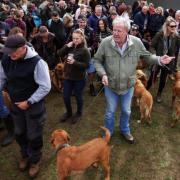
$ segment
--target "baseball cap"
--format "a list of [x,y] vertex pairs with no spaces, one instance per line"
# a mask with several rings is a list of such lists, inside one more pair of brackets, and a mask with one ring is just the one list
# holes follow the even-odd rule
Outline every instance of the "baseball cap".
[[23,36],[16,34],[17,35],[12,35],[8,36],[8,37],[2,50],[3,53],[7,54],[14,53],[12,52],[16,51],[16,49],[21,47],[25,45],[26,44],[26,40]]

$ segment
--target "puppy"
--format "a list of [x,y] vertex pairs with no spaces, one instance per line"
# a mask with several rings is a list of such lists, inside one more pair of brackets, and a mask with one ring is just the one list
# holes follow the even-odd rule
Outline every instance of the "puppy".
[[176,124],[180,117],[180,100],[179,100],[176,105],[175,115],[174,115],[172,124],[171,125],[172,128],[175,127]]
[[110,180],[110,167],[109,163],[110,153],[111,147],[107,145],[110,140],[110,134],[109,130],[104,127],[100,127],[105,131],[105,137],[103,138],[96,138],[82,145],[78,146],[72,146],[68,145],[70,138],[67,132],[63,130],[59,129],[54,131],[51,136],[51,141],[52,147],[56,149],[57,155],[57,163],[58,179],[61,180],[65,180],[65,178],[69,175],[72,170],[76,171],[85,169],[90,166],[96,163],[101,164],[105,171],[105,180]]
[[175,100],[177,96],[179,100],[180,98],[180,71],[177,71],[175,77],[175,82],[172,89],[172,108],[173,108],[175,104]]
[[53,88],[60,92],[61,92],[63,88],[64,72],[64,63],[58,63],[54,69],[55,70],[49,70],[51,81]]
[[134,91],[134,97],[138,99],[137,100],[139,104],[141,116],[140,120],[142,121],[140,122],[143,122],[145,118],[150,125],[152,121],[151,120],[151,114],[153,102],[153,98],[149,91],[148,92],[142,83],[138,78],[135,84]]
[[147,86],[147,82],[148,80],[146,75],[142,70],[138,69],[136,71],[136,75],[137,79],[142,80],[140,81],[144,84],[145,88]]

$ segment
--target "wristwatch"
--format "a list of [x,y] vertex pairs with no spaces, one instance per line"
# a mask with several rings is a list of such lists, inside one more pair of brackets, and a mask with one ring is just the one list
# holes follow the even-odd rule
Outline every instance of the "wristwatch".
[[27,103],[30,107],[32,105],[31,101],[28,100]]

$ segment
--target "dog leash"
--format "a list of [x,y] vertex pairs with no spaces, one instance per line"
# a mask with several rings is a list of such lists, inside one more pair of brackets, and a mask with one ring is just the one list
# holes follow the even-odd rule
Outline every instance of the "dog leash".
[[89,110],[89,109],[94,103],[98,96],[100,95],[104,88],[104,85],[99,91],[96,96],[95,96],[91,102],[86,108]]

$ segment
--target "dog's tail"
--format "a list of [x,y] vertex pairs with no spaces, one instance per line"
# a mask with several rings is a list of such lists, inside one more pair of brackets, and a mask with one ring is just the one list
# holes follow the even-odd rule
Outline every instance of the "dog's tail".
[[102,126],[99,127],[105,131],[105,135],[103,139],[104,139],[104,141],[108,143],[110,140],[111,135],[109,130],[106,128]]

